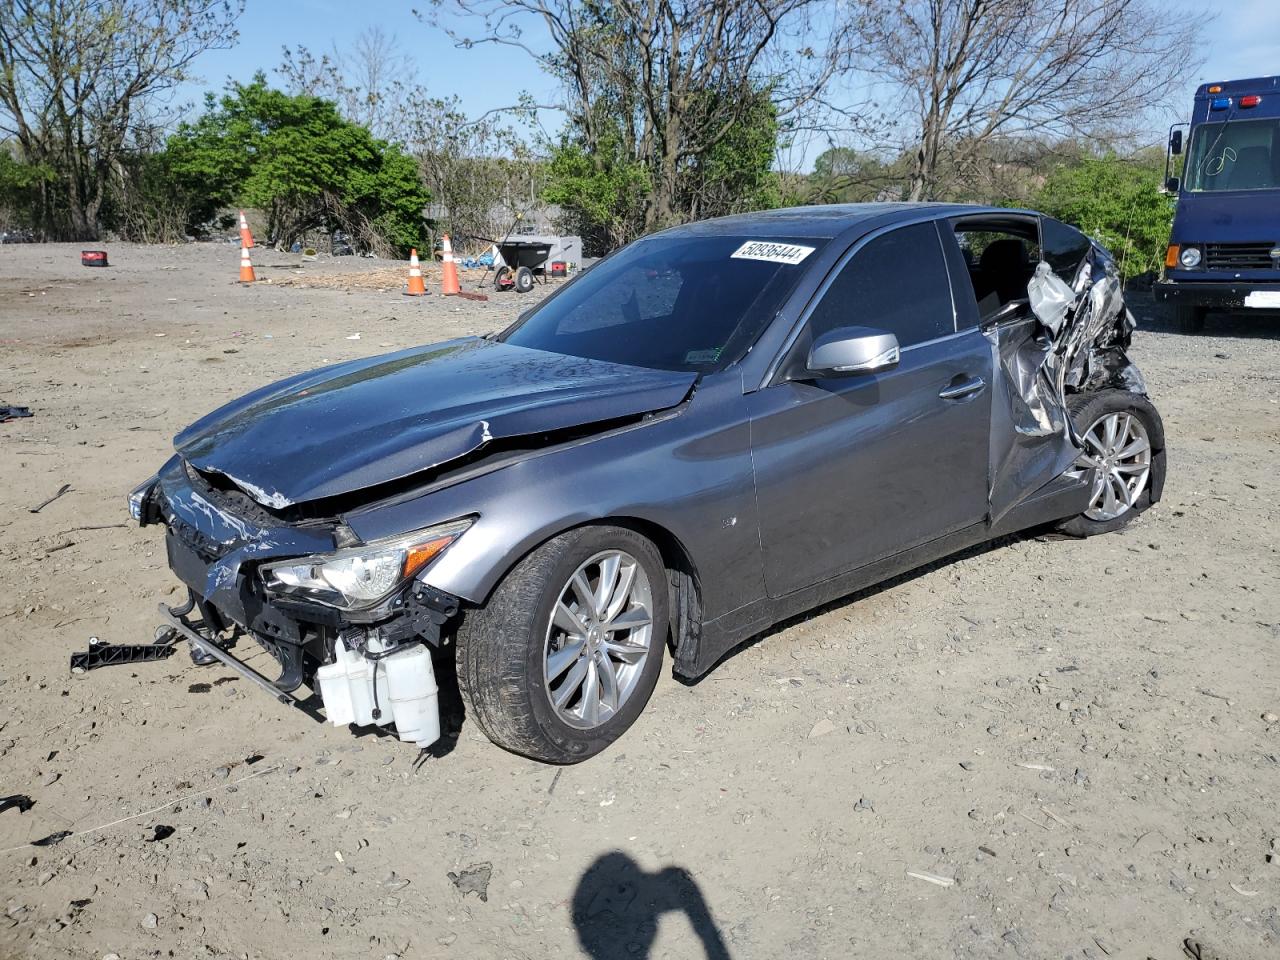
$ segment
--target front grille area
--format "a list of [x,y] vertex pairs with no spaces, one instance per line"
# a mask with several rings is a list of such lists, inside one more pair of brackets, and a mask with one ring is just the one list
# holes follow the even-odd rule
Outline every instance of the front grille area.
[[1210,243],[1205,245],[1205,268],[1212,270],[1246,270],[1269,269],[1280,267],[1280,262],[1271,257],[1271,251],[1279,245],[1274,242],[1251,242],[1249,243]]

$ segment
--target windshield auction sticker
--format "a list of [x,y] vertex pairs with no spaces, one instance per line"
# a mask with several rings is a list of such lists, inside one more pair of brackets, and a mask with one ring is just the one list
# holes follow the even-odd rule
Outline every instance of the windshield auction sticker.
[[730,257],[737,259],[747,259],[794,265],[803,261],[816,248],[805,246],[762,241],[748,241],[738,248]]

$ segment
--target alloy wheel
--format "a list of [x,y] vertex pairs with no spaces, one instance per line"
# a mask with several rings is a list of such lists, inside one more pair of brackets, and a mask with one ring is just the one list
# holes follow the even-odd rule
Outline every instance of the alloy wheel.
[[559,593],[548,624],[544,644],[544,686],[553,710],[562,721],[580,730],[599,727],[618,713],[636,688],[649,655],[652,636],[652,585],[639,560],[624,551],[610,550],[596,554],[579,566]]
[[1149,480],[1152,452],[1150,441],[1145,427],[1139,418],[1128,412],[1114,412],[1102,415],[1083,433],[1084,448],[1068,474],[1079,477],[1092,476],[1092,494],[1085,517],[1097,521],[1109,521],[1121,517],[1134,508]]

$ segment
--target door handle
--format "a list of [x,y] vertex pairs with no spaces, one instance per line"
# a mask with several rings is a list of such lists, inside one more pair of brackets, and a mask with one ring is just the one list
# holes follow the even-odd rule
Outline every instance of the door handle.
[[985,380],[980,377],[975,377],[960,383],[950,385],[939,392],[938,396],[945,400],[958,400],[981,392],[986,386]]

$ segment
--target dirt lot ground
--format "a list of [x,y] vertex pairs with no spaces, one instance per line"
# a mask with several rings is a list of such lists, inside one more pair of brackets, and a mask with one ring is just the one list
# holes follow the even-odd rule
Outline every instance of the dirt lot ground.
[[[1142,302],[1134,352],[1168,425],[1170,473],[1163,503],[1121,534],[1082,542],[1021,539],[969,553],[771,632],[691,687],[665,677],[640,723],[614,749],[581,766],[556,770],[499,751],[466,722],[452,751],[424,759],[399,741],[323,726],[275,704],[222,668],[194,668],[186,657],[71,676],[67,657],[94,636],[117,644],[150,640],[156,603],[176,595],[157,531],[125,526],[124,494],[168,457],[171,435],[203,412],[255,385],[321,364],[499,327],[526,301],[504,294],[484,304],[317,287],[307,279],[391,267],[359,260],[315,262],[259,250],[259,284],[241,289],[233,246],[111,247],[109,270],[83,269],[73,246],[0,246],[0,404],[30,405],[36,416],[0,427],[0,796],[27,794],[35,806],[0,811],[0,957],[689,958],[865,957],[1174,958],[1190,936],[1221,960],[1280,956],[1280,521],[1275,474],[1280,448],[1280,321],[1215,319],[1204,337],[1175,336]],[[71,490],[35,514],[29,510],[67,484]]]

